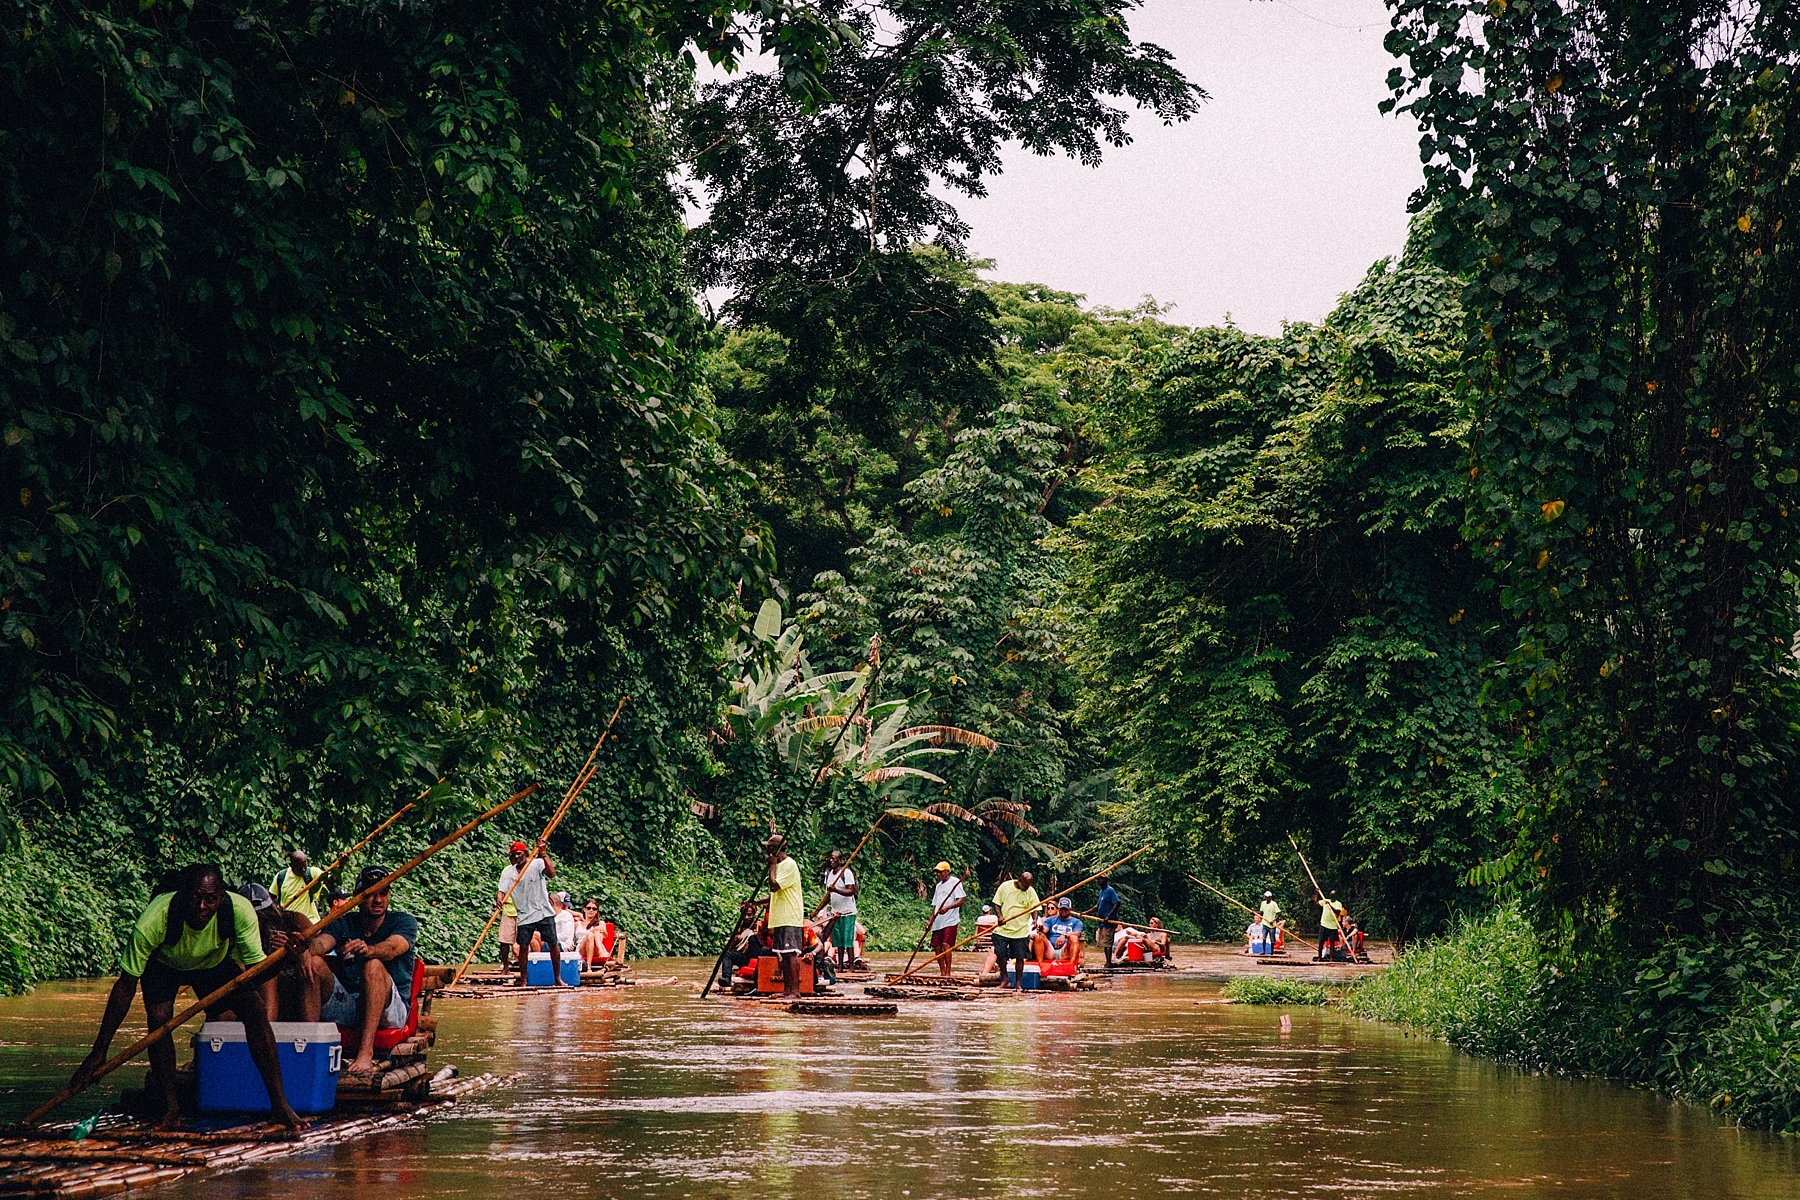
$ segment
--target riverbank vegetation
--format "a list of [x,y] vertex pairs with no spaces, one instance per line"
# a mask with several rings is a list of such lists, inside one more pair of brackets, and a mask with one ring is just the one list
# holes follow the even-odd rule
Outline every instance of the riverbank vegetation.
[[710,951],[762,864],[754,845],[778,826],[807,865],[882,822],[859,859],[880,944],[901,948],[930,864],[944,857],[981,883],[1028,865],[1048,884],[1149,843],[1118,881],[1130,907],[1231,936],[1242,919],[1190,879],[1310,901],[1289,837],[1370,931],[1417,949],[1351,1005],[1511,1062],[1643,1079],[1764,1124],[1792,1126],[1796,983],[1776,931],[1792,926],[1800,474],[1794,296],[1795,32],[1759,6],[1393,0],[1391,103],[1422,126],[1427,167],[1411,237],[1319,321],[1270,335],[1186,326],[1153,302],[1114,312],[1045,286],[987,279],[952,200],[981,193],[1008,142],[1093,163],[1127,139],[1126,111],[1185,121],[1205,94],[1127,27],[1130,4],[740,4],[482,9],[280,3],[252,12],[201,0],[190,6],[25,5],[7,28],[0,455],[8,474],[0,574],[0,869],[20,884],[0,905],[0,988],[105,969],[133,912],[166,866],[213,857],[237,880],[267,879],[291,842],[323,858],[441,779],[385,858],[533,778],[546,790],[428,872],[427,951],[454,958],[482,921],[501,842],[537,831],[615,703],[630,696],[598,775],[551,845],[571,889],[617,910],[639,953]]

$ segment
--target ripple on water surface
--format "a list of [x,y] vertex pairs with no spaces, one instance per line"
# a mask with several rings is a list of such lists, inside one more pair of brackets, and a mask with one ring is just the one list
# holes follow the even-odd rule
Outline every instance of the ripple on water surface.
[[[641,978],[682,977],[677,985],[439,1003],[439,1058],[471,1071],[525,1072],[518,1087],[484,1094],[429,1123],[253,1170],[191,1179],[156,1194],[172,1198],[288,1195],[348,1200],[520,1196],[891,1198],[1058,1197],[1105,1200],[1174,1194],[1234,1197],[1436,1195],[1666,1198],[1800,1198],[1800,1158],[1793,1141],[1724,1127],[1705,1112],[1609,1084],[1523,1077],[1373,1024],[1314,1009],[1294,1010],[1292,1036],[1278,1033],[1279,1009],[1219,1005],[1214,986],[1170,976],[1127,978],[1105,993],[909,1004],[893,1019],[803,1018],[729,1001],[699,1002],[687,984],[708,965],[684,961],[640,966]],[[0,1004],[0,1087],[0,1118],[12,1118],[78,1062],[104,999],[104,985],[75,983]]]

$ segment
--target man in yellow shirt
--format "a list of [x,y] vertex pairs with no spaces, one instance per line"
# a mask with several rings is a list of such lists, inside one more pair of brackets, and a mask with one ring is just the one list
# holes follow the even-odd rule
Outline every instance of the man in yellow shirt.
[[[1025,871],[1015,878],[1002,882],[994,894],[992,902],[1001,919],[993,934],[994,951],[1000,974],[1001,988],[1022,986],[1025,963],[1029,957],[1031,915],[1041,902],[1033,886],[1033,875]],[[1007,966],[1010,958],[1018,961],[1018,977],[1011,985],[1007,981]]]
[[[236,979],[242,969],[265,960],[257,917],[250,900],[226,889],[219,866],[202,863],[180,872],[175,892],[157,895],[136,922],[120,963],[120,976],[112,988],[93,1048],[72,1077],[71,1086],[78,1090],[106,1060],[108,1049],[141,984],[147,1022],[153,1030],[173,1018],[175,996],[184,985],[200,998]],[[207,1011],[208,1019],[219,1019],[228,1010],[245,1025],[247,1047],[270,1096],[273,1118],[292,1129],[306,1125],[287,1102],[282,1086],[277,1048],[263,1000],[254,983],[246,983]],[[166,1106],[159,1128],[171,1130],[180,1124],[173,1040],[163,1036],[149,1046],[151,1088],[160,1085]]]
[[320,868],[309,867],[307,854],[298,846],[289,851],[289,866],[272,879],[269,889],[280,909],[296,912],[306,918],[308,924],[316,923],[320,918],[316,902],[320,891],[316,886],[308,890],[309,885],[324,873]]
[[769,938],[782,972],[784,997],[800,996],[799,958],[804,948],[804,908],[801,876],[797,863],[785,854],[785,839],[776,833],[763,843],[768,862],[771,896],[767,918]]

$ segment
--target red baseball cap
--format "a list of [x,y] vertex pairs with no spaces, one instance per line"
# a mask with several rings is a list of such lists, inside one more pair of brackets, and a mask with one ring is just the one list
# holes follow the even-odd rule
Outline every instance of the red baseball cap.
[[525,852],[528,848],[524,842],[520,841],[514,841],[511,845],[510,849],[515,852]]

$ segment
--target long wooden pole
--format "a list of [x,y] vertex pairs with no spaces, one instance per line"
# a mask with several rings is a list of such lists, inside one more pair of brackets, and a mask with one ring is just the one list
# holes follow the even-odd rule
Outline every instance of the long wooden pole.
[[[948,910],[949,902],[947,898],[944,903],[936,908],[928,920],[925,930],[915,944],[903,974],[910,973],[915,958],[929,936],[937,918]],[[958,880],[959,887],[965,885],[972,868],[966,868]],[[942,958],[943,954],[936,954],[920,968],[928,967]]]
[[1254,916],[1260,915],[1259,911],[1246,905],[1225,893],[1220,889],[1189,873],[1183,872],[1190,880],[1201,885],[1227,901]]
[[334,921],[357,906],[369,895],[386,887],[476,828],[539,789],[535,783],[460,827],[369,887],[333,906],[323,918],[309,926],[255,965],[246,968],[236,977],[183,1010],[96,1069],[79,1088],[69,1085],[25,1117],[24,1124],[32,1124],[76,1094],[126,1063],[147,1047],[209,1007],[224,999],[253,978],[266,973],[282,960],[293,946],[303,944]]
[[[621,697],[611,718],[535,844],[533,851],[527,856],[526,865],[544,852],[548,839],[566,815],[575,800],[598,769],[596,759],[630,695]],[[451,980],[451,986],[457,985],[470,966],[489,932],[523,877],[524,870],[521,866],[512,883],[501,897],[470,950]]]
[[341,854],[330,864],[311,880],[306,882],[295,900],[303,900],[334,871],[344,865],[352,856],[401,819],[446,780],[441,778],[417,797],[398,810],[366,836]]
[[[1128,862],[1151,849],[1152,845],[1147,845],[1072,886],[1038,901],[1039,906],[1049,903],[1073,892]],[[979,930],[955,944],[945,953],[951,954],[962,946],[975,940],[980,934]],[[909,971],[892,979],[892,983],[899,984],[918,972]],[[937,961],[935,957],[919,968],[921,970],[932,961]]]

